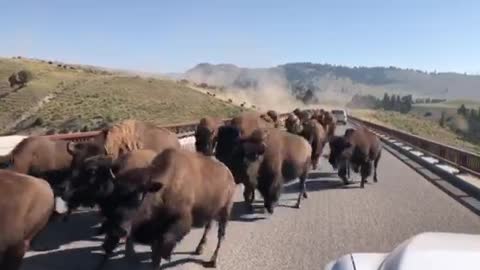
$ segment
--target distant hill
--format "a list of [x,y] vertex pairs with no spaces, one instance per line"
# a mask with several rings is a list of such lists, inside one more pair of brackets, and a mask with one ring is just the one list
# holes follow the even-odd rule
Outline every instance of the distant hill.
[[[218,99],[171,80],[167,80],[154,74],[136,73],[129,71],[114,70],[82,65],[74,65],[45,60],[0,58],[0,133],[10,133],[43,134],[47,132],[64,132],[93,130],[120,120],[131,118],[150,121],[159,124],[172,124],[198,120],[205,115],[230,117],[240,112],[243,108]],[[13,72],[17,72],[23,69],[31,71],[34,79],[23,88],[9,86],[7,79]]]
[[428,73],[420,70],[404,69],[393,67],[349,67],[324,64],[302,63],[291,63],[269,68],[243,68],[230,64],[222,64],[214,65],[207,63],[201,63],[184,73],[183,78],[199,83],[203,82],[233,89],[261,89],[262,87],[274,85],[278,88],[283,88],[293,94],[304,93],[309,89],[322,99],[342,99],[350,97],[356,94],[372,94],[380,97],[383,93],[412,94],[416,97],[427,97],[453,99],[480,99],[480,76],[455,73]]

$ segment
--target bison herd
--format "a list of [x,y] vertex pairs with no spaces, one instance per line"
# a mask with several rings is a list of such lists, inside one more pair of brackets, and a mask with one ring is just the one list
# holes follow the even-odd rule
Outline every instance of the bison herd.
[[343,136],[335,136],[336,121],[327,110],[302,110],[296,109],[282,122],[275,110],[264,113],[244,112],[228,121],[211,117],[200,119],[195,132],[195,152],[182,148],[175,133],[149,123],[135,120],[126,120],[107,128],[91,139],[83,142],[69,142],[40,136],[24,139],[7,156],[0,156],[0,162],[8,168],[0,170],[0,270],[18,269],[35,236],[55,217],[59,215],[56,211],[56,196],[66,201],[68,211],[61,214],[66,223],[71,212],[80,207],[98,207],[102,222],[96,234],[105,234],[103,246],[105,255],[101,266],[106,263],[121,241],[125,241],[126,258],[134,258],[134,242],[150,245],[153,268],[159,268],[162,259],[169,260],[176,245],[194,227],[204,227],[204,233],[195,250],[195,254],[202,254],[206,241],[206,237],[214,221],[218,222],[217,245],[210,261],[203,263],[207,267],[215,267],[232,209],[234,195],[237,184],[243,184],[245,207],[252,213],[256,189],[261,194],[266,211],[272,215],[282,192],[283,185],[298,178],[300,183],[296,207],[300,208],[302,199],[308,199],[306,184],[308,172],[316,168],[327,144],[330,148],[329,162],[344,182],[348,183],[351,168],[361,175],[361,188],[373,171],[373,180],[377,181],[377,168],[382,148],[379,138],[365,128],[348,129]]

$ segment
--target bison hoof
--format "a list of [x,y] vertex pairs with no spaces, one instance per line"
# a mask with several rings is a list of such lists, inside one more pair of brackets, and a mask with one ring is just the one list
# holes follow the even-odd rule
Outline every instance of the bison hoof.
[[254,209],[253,205],[249,204],[247,204],[246,207],[246,211],[249,213],[254,213]]
[[203,252],[203,246],[198,246],[200,247],[197,247],[194,253],[196,255],[201,255]]
[[303,195],[303,196],[306,200],[308,197],[307,192],[304,192]]
[[214,261],[206,261],[208,262],[203,262],[203,266],[206,268],[216,268],[216,262]]

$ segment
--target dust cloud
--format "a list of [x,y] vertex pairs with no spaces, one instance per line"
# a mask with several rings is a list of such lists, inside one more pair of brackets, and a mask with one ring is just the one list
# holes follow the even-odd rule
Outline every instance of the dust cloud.
[[[213,86],[224,86],[224,91],[216,91],[219,98],[226,99],[230,99],[236,104],[240,104],[245,103],[245,107],[250,108],[253,104],[258,110],[265,111],[271,109],[280,112],[287,112],[292,111],[296,108],[318,108],[331,109],[337,107],[344,107],[351,99],[352,95],[340,93],[338,89],[333,85],[328,85],[326,80],[317,82],[323,91],[315,91],[314,95],[319,102],[307,105],[295,97],[284,72],[278,69],[272,70],[268,70],[256,69],[250,72],[245,69],[239,69],[235,67],[230,69],[228,65],[224,65],[221,69],[214,72],[200,72],[190,73],[187,79],[197,83],[206,83]],[[238,77],[248,78],[246,85],[238,86]]]

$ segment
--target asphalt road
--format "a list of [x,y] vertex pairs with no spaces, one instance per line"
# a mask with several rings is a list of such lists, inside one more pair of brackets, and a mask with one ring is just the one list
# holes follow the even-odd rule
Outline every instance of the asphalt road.
[[[387,252],[404,240],[418,233],[429,231],[472,233],[480,234],[480,217],[454,200],[390,153],[384,151],[379,167],[379,182],[375,184],[370,180],[364,189],[359,189],[359,175],[353,175],[355,182],[347,187],[343,187],[326,160],[322,160],[319,171],[313,172],[307,183],[309,198],[303,202],[301,209],[293,209],[297,195],[297,183],[286,186],[280,203],[272,217],[262,213],[259,200],[259,213],[251,215],[243,215],[242,193],[241,185],[237,189],[233,216],[228,226],[225,240],[219,255],[217,269],[241,270],[264,269],[322,269],[328,261],[350,252]],[[69,223],[56,222],[50,225],[47,230],[41,234],[36,245],[50,250],[41,252],[27,252],[22,270],[94,269],[101,257],[101,239],[92,237],[94,227],[98,221],[94,213],[76,213]],[[202,256],[191,255],[201,237],[202,229],[193,229],[177,247],[171,261],[163,263],[165,268],[180,269],[203,269],[199,262],[209,259],[214,250],[216,242],[216,225],[209,234],[208,243]],[[117,251],[119,255],[111,260],[103,269],[150,269],[148,247],[136,245],[136,250],[143,263],[130,263],[123,258],[123,247]],[[339,133],[343,133],[343,128],[339,128]]]

